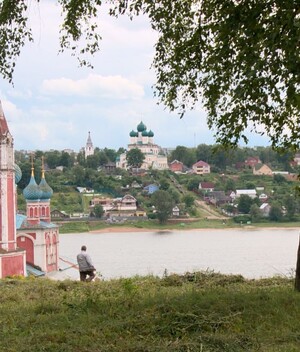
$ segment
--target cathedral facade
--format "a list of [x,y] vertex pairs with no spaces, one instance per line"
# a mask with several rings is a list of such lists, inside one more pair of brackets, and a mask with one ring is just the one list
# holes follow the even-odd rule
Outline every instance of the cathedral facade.
[[[154,134],[151,130],[147,131],[146,125],[141,121],[137,126],[137,131],[133,130],[129,133],[130,139],[128,146],[128,151],[136,148],[141,150],[145,157],[144,161],[141,167],[143,169],[149,169],[151,168],[161,170],[168,169],[168,165],[167,158],[163,152],[161,147],[154,143]],[[119,156],[119,157],[116,161],[116,167],[127,169],[128,167],[126,157],[126,152]]]

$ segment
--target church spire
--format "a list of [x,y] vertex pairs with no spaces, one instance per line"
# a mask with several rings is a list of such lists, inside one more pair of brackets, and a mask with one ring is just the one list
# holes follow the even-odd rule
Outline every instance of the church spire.
[[5,117],[2,106],[1,101],[0,99],[0,135],[6,135],[9,131],[6,119],[5,118]]
[[85,149],[85,158],[87,158],[89,156],[94,154],[94,149],[90,134],[90,130],[88,133],[88,136]]

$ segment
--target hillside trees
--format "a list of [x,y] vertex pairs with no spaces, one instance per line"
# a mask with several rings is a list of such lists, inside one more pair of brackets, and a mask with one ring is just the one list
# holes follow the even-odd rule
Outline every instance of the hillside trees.
[[126,158],[128,166],[132,168],[140,168],[143,163],[145,156],[140,149],[136,148],[133,148],[135,149],[131,149],[126,155]]
[[169,192],[161,190],[157,190],[151,197],[151,200],[154,206],[155,206],[157,217],[160,223],[162,224],[166,222],[171,214],[172,214],[172,210],[174,206],[174,201],[172,197],[169,193]]

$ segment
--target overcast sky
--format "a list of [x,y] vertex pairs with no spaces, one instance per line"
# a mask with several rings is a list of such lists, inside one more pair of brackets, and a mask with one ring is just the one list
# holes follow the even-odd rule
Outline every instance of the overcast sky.
[[[205,111],[201,109],[188,113],[181,120],[176,113],[170,113],[158,104],[151,87],[155,84],[155,73],[150,68],[154,53],[156,34],[151,28],[145,17],[135,18],[132,22],[126,17],[115,19],[103,14],[100,24],[102,38],[101,50],[92,60],[95,69],[79,68],[77,61],[69,52],[59,55],[59,40],[60,10],[55,1],[42,0],[39,5],[32,1],[29,14],[34,36],[34,43],[27,43],[18,60],[14,76],[14,86],[0,78],[0,97],[5,115],[15,142],[15,149],[35,150],[64,149],[70,148],[77,151],[85,145],[89,130],[95,147],[104,148],[113,148],[126,147],[129,141],[129,132],[136,127],[141,120],[154,132],[154,142],[164,147],[175,147],[179,145],[193,147],[201,143],[214,144],[213,132],[208,130]],[[268,145],[268,140],[255,134],[250,134],[249,146]]]

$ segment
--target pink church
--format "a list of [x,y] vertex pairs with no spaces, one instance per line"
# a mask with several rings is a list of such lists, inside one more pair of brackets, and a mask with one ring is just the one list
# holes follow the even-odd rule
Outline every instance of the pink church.
[[59,230],[58,226],[50,222],[50,199],[53,193],[52,188],[46,183],[44,170],[42,170],[41,180],[38,186],[35,180],[33,164],[32,169],[31,178],[28,185],[23,191],[27,206],[27,215],[16,214],[16,185],[20,180],[22,175],[20,169],[14,162],[14,158],[13,139],[9,131],[0,101],[0,170],[1,168],[0,196],[0,278],[16,275],[26,276],[28,271],[36,274],[37,272],[41,275],[58,270],[59,256]]

